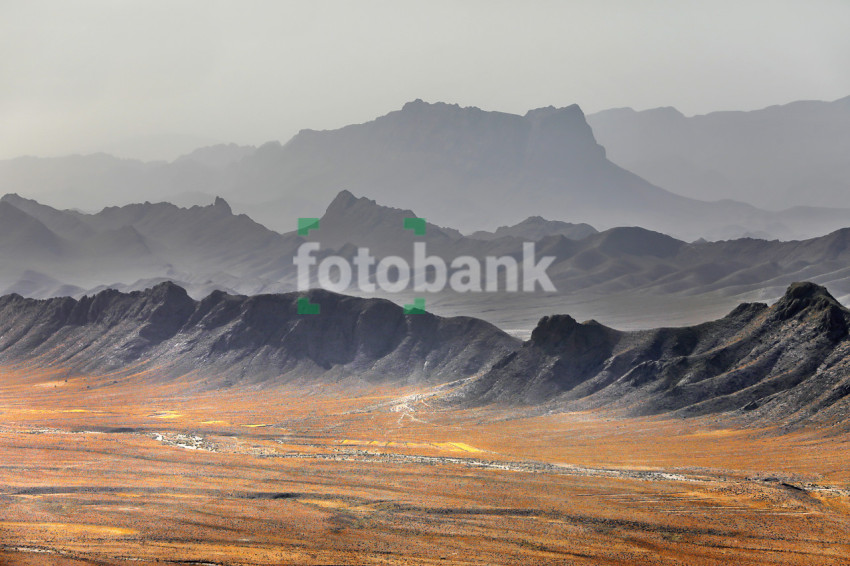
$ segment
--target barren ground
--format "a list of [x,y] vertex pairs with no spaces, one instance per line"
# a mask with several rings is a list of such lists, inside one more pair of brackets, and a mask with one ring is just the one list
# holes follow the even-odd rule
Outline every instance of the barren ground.
[[382,389],[353,393],[334,387],[233,389],[197,394],[191,375],[165,385],[146,375],[69,377],[32,368],[0,367],[0,564],[54,565],[109,564],[625,564],[850,564],[850,436],[833,428],[780,434],[775,430],[740,429],[724,420],[619,419],[605,412],[534,416],[507,409],[446,411],[418,391]]

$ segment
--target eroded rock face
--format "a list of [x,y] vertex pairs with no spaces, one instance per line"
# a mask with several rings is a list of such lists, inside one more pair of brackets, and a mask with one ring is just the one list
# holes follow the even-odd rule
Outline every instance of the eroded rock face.
[[[687,416],[732,412],[777,424],[815,420],[844,421],[850,407],[850,314],[823,286],[795,282],[776,305],[742,304],[722,319],[691,327],[621,332],[592,321],[581,323],[567,315],[544,316],[524,345],[484,321],[466,317],[442,318],[428,314],[406,315],[398,305],[382,299],[363,299],[316,290],[303,294],[237,296],[216,292],[197,302],[171,282],[144,291],[125,294],[110,290],[79,300],[64,298],[38,301],[11,295],[0,298],[0,363],[26,362],[78,372],[147,371],[152,379],[166,380],[194,372],[205,377],[209,387],[238,383],[272,383],[293,380],[412,383],[441,383],[477,375],[452,398],[466,405],[497,403],[546,406],[558,410],[584,410],[606,406],[636,415],[669,414]],[[298,315],[298,301],[305,298],[321,307],[321,315]]]
[[811,418],[841,420],[847,414],[850,391],[850,340],[847,335],[850,312],[834,299],[824,287],[811,283],[794,283],[776,305],[742,304],[723,319],[692,327],[659,329],[635,332],[617,332],[592,321],[582,324],[565,315],[544,317],[522,348],[499,361],[486,375],[467,387],[462,398],[469,404],[490,403],[531,404],[547,402],[564,409],[584,409],[605,406],[622,408],[630,414],[676,413],[683,416],[732,411],[740,411],[780,423]]
[[779,322],[794,320],[812,325],[815,329],[824,332],[831,340],[839,340],[848,334],[847,311],[824,287],[811,283],[793,283],[784,296],[775,306],[772,320]]
[[[145,291],[125,294],[109,290],[78,301],[66,298],[37,301],[12,295],[0,298],[0,363],[34,359],[43,364],[93,372],[121,369],[130,365],[159,369],[155,373],[163,378],[196,370],[223,378],[256,381],[280,379],[345,378],[401,382],[448,380],[479,373],[519,345],[518,341],[486,322],[464,317],[446,319],[427,314],[405,315],[402,308],[387,300],[355,298],[317,290],[304,294],[233,296],[217,291],[199,302],[190,298],[184,289],[172,283],[164,283]],[[319,315],[298,315],[298,300],[305,297],[322,308]]]

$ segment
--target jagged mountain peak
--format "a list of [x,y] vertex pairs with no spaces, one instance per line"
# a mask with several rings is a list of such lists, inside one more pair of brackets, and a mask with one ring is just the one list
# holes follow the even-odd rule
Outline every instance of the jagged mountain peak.
[[773,306],[773,319],[777,321],[784,321],[795,319],[803,321],[810,320],[815,320],[817,324],[817,329],[825,332],[833,339],[845,336],[848,332],[848,322],[850,322],[850,312],[841,305],[829,292],[825,287],[809,282],[799,282],[790,285],[783,297]]
[[327,207],[326,214],[329,214],[334,212],[347,210],[357,204],[377,206],[376,201],[365,197],[356,197],[353,193],[346,189],[342,189]]
[[160,283],[143,291],[135,292],[141,296],[145,296],[156,299],[157,298],[167,299],[176,297],[182,299],[188,298],[188,294],[184,288],[172,281],[168,280]]
[[791,318],[804,311],[821,312],[825,310],[834,309],[847,312],[845,308],[833,297],[825,287],[811,282],[797,282],[791,284],[783,296],[774,306],[778,316],[785,319]]
[[781,303],[801,301],[806,304],[831,305],[841,306],[840,304],[829,292],[826,287],[817,284],[812,282],[795,282],[790,285],[780,302]]
[[217,196],[212,206],[213,209],[223,212],[229,215],[232,215],[232,210],[230,206],[224,198]]
[[561,314],[543,317],[532,332],[529,343],[535,347],[550,351],[568,349],[575,353],[579,350],[593,348],[606,341],[606,335],[617,332],[594,321],[579,322],[570,315]]
[[548,340],[553,336],[558,336],[570,333],[580,324],[571,316],[564,313],[559,315],[550,315],[542,317],[533,331],[531,337],[531,342],[538,344],[542,344]]
[[378,204],[375,200],[364,197],[358,197],[347,190],[342,190],[330,203],[322,219],[323,224],[344,224],[349,226],[355,222],[364,222],[379,223],[390,220],[398,224],[401,219],[407,217],[416,217],[413,211],[409,210],[390,207]]
[[[320,220],[320,229],[310,233],[309,237],[319,240],[323,245],[338,249],[344,246],[366,246],[378,253],[397,253],[411,249],[411,243],[418,238],[412,231],[404,229],[404,219],[420,217],[411,210],[396,208],[382,205],[371,199],[364,197],[358,197],[348,190],[343,190],[337,194]],[[448,242],[463,237],[457,230],[440,227],[426,222],[427,229],[425,237],[430,241],[439,241]]]
[[[158,375],[172,377],[204,369],[212,376],[261,380],[320,378],[327,374],[333,379],[419,380],[476,374],[519,345],[518,341],[486,322],[465,317],[441,318],[431,314],[406,315],[399,305],[384,299],[364,299],[318,290],[300,293],[241,296],[215,292],[199,302],[191,299],[183,288],[169,281],[128,295],[111,289],[77,301],[69,298],[42,300],[24,299],[17,295],[0,297],[0,361],[32,359],[49,353],[51,365],[81,372],[115,371],[125,367],[148,368]],[[305,299],[318,310],[314,313],[299,313]]]
[[581,324],[567,314],[542,318],[524,347],[496,363],[490,371],[460,394],[470,405],[497,401],[515,404],[551,403],[564,410],[584,410],[612,405],[632,414],[672,413],[683,416],[728,412],[773,423],[801,423],[815,415],[824,419],[843,418],[850,404],[850,360],[847,356],[849,314],[824,287],[811,283],[796,283],[790,286],[782,299],[771,307],[761,304],[743,304],[724,318],[695,326],[622,332],[589,323]]

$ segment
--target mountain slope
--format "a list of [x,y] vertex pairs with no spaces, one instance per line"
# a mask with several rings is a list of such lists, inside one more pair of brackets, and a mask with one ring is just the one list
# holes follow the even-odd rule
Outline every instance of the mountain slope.
[[[107,208],[97,214],[86,214],[70,210],[58,210],[15,195],[6,195],[0,201],[0,258],[5,268],[0,274],[0,289],[41,297],[56,296],[64,283],[87,291],[106,285],[128,288],[144,288],[149,280],[176,279],[192,287],[194,294],[204,294],[215,288],[228,289],[238,288],[240,292],[258,292],[272,285],[285,286],[292,275],[292,256],[300,239],[295,234],[281,235],[262,226],[243,215],[234,215],[225,200],[218,199],[211,206],[182,208],[166,203],[147,203]],[[19,287],[15,284],[24,273],[29,273],[27,281],[42,280],[44,285]]]
[[[404,228],[404,219],[416,215],[415,211],[390,208],[343,190],[321,216],[320,228],[301,238],[296,232],[278,234],[242,215],[236,215],[221,198],[210,206],[184,209],[165,203],[147,203],[107,209],[94,215],[57,210],[12,195],[0,199],[1,213],[7,221],[0,223],[0,292],[15,292],[34,297],[91,294],[107,288],[141,290],[166,280],[176,281],[197,298],[217,289],[239,294],[276,293],[296,291],[296,268],[292,261],[300,244],[310,239],[323,245],[316,257],[337,253],[351,260],[358,246],[368,247],[376,259],[396,254],[413,264],[413,243],[426,242],[428,255],[438,255],[448,263],[458,256],[489,257],[511,256],[521,261],[525,237],[510,235],[482,240],[428,223],[424,237]],[[428,306],[440,314],[481,316],[508,329],[529,333],[540,316],[564,307],[607,322],[632,328],[691,323],[721,315],[743,300],[774,300],[795,280],[812,280],[831,287],[843,301],[850,293],[850,228],[812,239],[786,242],[750,239],[689,243],[642,228],[619,227],[574,240],[558,234],[535,238],[536,227],[526,236],[536,241],[536,255],[556,258],[547,271],[558,291],[550,294],[504,293],[427,293]],[[419,295],[380,295],[404,304]],[[356,279],[348,291],[357,292]]]
[[58,259],[68,246],[65,241],[36,218],[6,202],[0,201],[0,254],[12,261],[19,260],[25,260],[31,257],[50,259]]
[[250,199],[262,204],[244,209],[264,224],[276,227],[286,210],[300,206],[295,197],[307,195],[328,200],[342,188],[371,195],[389,206],[408,206],[435,223],[454,225],[466,232],[498,223],[507,224],[543,212],[571,222],[586,222],[596,226],[639,225],[689,238],[726,236],[743,232],[743,225],[789,233],[771,215],[740,203],[707,203],[681,197],[653,185],[608,161],[578,106],[532,110],[522,116],[418,100],[373,121],[332,131],[302,131],[285,145],[268,144],[238,164],[239,176],[250,177],[238,194],[242,203]]
[[[361,299],[315,290],[306,294],[233,296],[218,291],[199,301],[192,300],[181,287],[167,282],[142,292],[124,294],[110,290],[82,299],[61,298],[37,301],[10,294],[0,299],[0,363],[38,362],[47,367],[65,368],[77,373],[117,371],[129,368],[167,379],[198,371],[210,377],[212,386],[221,386],[225,380],[254,382],[320,378],[356,382],[367,380],[401,383],[457,379],[479,373],[496,359],[515,348],[519,342],[484,321],[462,317],[446,319],[429,314],[405,315],[401,307],[383,299]],[[297,302],[303,297],[320,306],[320,315],[298,315]]]
[[723,319],[693,327],[660,329],[636,332],[620,332],[591,321],[580,324],[567,315],[544,317],[522,348],[499,361],[492,370],[462,390],[461,396],[470,404],[492,403],[527,404],[551,403],[563,409],[580,410],[605,406],[640,415],[667,413],[686,416],[735,411],[776,423],[802,421],[814,417],[841,422],[850,414],[850,311],[841,306],[823,287],[810,283],[791,284],[783,298],[772,307],[762,304],[742,304]]
[[372,253],[381,256],[397,254],[409,255],[415,241],[425,241],[431,246],[444,247],[463,237],[457,230],[439,227],[426,221],[426,234],[421,238],[412,231],[403,229],[405,219],[418,217],[413,211],[393,208],[380,205],[373,200],[363,197],[358,198],[349,191],[344,190],[333,199],[320,219],[320,228],[306,237],[306,239],[319,241],[323,247],[336,250],[349,246],[369,247]]
[[[330,131],[304,130],[282,145],[275,141],[256,148],[229,146],[207,148],[170,163],[121,160],[103,154],[51,159],[25,158],[0,161],[0,187],[68,208],[83,205],[90,208],[165,199],[194,203],[209,202],[209,194],[223,195],[240,212],[273,229],[288,232],[297,217],[318,217],[335,195],[346,189],[403,210],[411,208],[436,225],[451,225],[466,233],[517,223],[528,217],[541,215],[575,223],[589,223],[598,228],[638,225],[689,240],[700,238],[717,239],[754,235],[791,239],[821,235],[847,225],[848,212],[833,208],[796,208],[774,213],[734,201],[707,202],[680,196],[676,184],[662,185],[672,193],[609,161],[578,106],[540,108],[518,115],[417,100],[374,120]],[[785,198],[772,192],[765,206],[782,207]],[[710,190],[690,195],[714,201],[719,193]],[[804,153],[816,168],[818,156]]]
[[786,207],[797,206],[850,207],[850,160],[850,97],[832,102],[803,101],[747,112],[716,112],[705,115],[686,117],[673,108],[661,108],[637,112],[628,108],[608,110],[587,117],[599,142],[605,146],[612,161],[654,183],[693,198],[730,198],[769,208],[781,203]]
[[501,237],[512,236],[528,241],[536,241],[548,236],[561,235],[570,239],[579,240],[598,232],[595,228],[585,223],[579,224],[547,220],[539,216],[533,216],[513,226],[503,226],[498,228],[493,232],[480,231],[469,234],[470,238],[485,240],[493,240]]
[[182,195],[202,195],[199,201],[204,201],[203,193],[214,190],[223,180],[222,171],[203,162],[189,159],[172,163],[158,162],[146,162],[130,159],[124,159],[100,153],[52,158],[24,157],[0,161],[0,185],[6,193],[15,193],[65,208],[83,207],[94,209],[134,202],[183,199]]
[[[148,380],[169,381],[186,377],[206,388],[297,382],[336,382],[360,387],[368,383],[449,385],[442,402],[469,406],[504,404],[550,411],[605,409],[631,415],[695,416],[721,413],[764,424],[783,425],[817,421],[822,424],[844,424],[850,412],[850,314],[823,287],[810,283],[793,284],[775,305],[744,303],[722,319],[691,327],[622,332],[591,321],[580,323],[565,314],[543,317],[528,342],[520,343],[486,322],[468,317],[442,318],[427,314],[405,315],[400,307],[386,300],[356,298],[316,290],[305,294],[234,296],[216,292],[196,302],[180,287],[167,282],[145,291],[125,294],[110,290],[79,300],[64,298],[37,301],[10,294],[0,298],[0,365],[33,364],[74,374],[144,375]],[[321,307],[320,314],[298,314],[298,302],[305,298]]]

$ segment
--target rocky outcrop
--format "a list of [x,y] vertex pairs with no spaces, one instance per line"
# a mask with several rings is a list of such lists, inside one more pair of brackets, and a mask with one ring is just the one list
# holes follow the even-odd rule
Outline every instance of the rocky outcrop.
[[543,317],[528,342],[496,363],[490,371],[461,391],[464,404],[503,403],[515,405],[547,403],[562,409],[618,408],[629,414],[644,415],[666,413],[687,416],[736,411],[779,423],[817,418],[843,421],[850,407],[850,312],[834,299],[825,288],[811,283],[794,283],[776,305],[742,304],[723,319],[696,326],[621,333],[592,321],[580,324],[566,315]]
[[[67,368],[77,373],[148,369],[161,379],[196,372],[229,380],[266,381],[317,379],[404,383],[446,381],[476,374],[519,345],[517,341],[488,323],[468,317],[442,318],[429,314],[406,315],[401,307],[387,300],[355,298],[317,290],[302,294],[235,296],[216,291],[201,301],[193,301],[184,289],[170,282],[144,291],[125,294],[110,290],[77,301],[69,298],[34,300],[11,295],[0,298],[0,363],[38,362],[41,366]],[[305,299],[321,308],[319,315],[298,314],[298,302]]]

